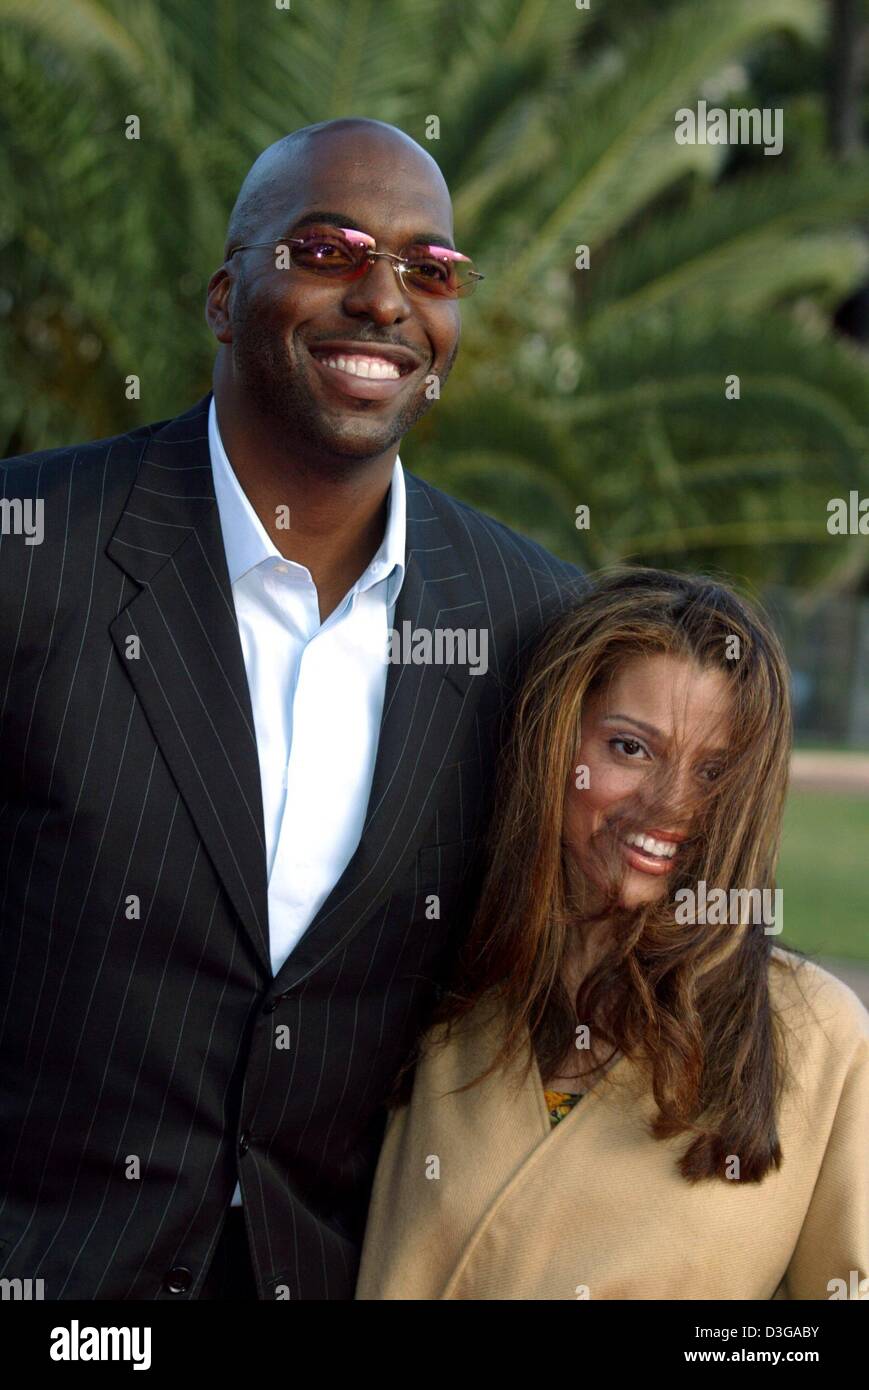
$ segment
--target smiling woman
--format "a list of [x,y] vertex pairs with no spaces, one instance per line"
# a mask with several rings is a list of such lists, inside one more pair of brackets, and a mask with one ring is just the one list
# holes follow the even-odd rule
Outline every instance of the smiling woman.
[[[466,1016],[491,989],[501,993],[510,1022],[497,1061],[506,1062],[530,1039],[545,1083],[571,1090],[620,1056],[643,1057],[658,1101],[656,1136],[685,1135],[691,1140],[678,1165],[685,1178],[723,1177],[724,1155],[740,1152],[743,1178],[758,1180],[781,1160],[774,1115],[783,1062],[769,992],[771,943],[761,924],[713,922],[687,927],[678,918],[679,893],[702,882],[728,889],[772,889],[792,742],[788,673],[780,644],[763,617],[728,588],[705,579],[637,567],[604,575],[542,638],[525,673],[498,779],[487,876],[455,990],[445,996],[435,1021],[449,1024]],[[576,1048],[576,1025],[589,1029],[589,1047]]]
[[[685,921],[679,895],[705,885],[735,892],[740,904],[773,887],[791,742],[788,672],[780,646],[762,614],[721,583],[663,571],[632,568],[601,577],[542,637],[524,673],[498,778],[483,891],[453,982],[398,1083],[376,1178],[357,1298],[573,1298],[581,1287],[593,1298],[823,1298],[851,1271],[869,1268],[865,1116],[869,1102],[869,1016],[849,989],[820,968],[777,946],[750,913]],[[442,1182],[420,1182],[414,1155],[438,1154]]]
[[701,798],[719,773],[727,738],[732,704],[726,671],[702,666],[693,655],[662,651],[626,660],[606,676],[596,677],[582,704],[579,758],[588,774],[579,787],[568,779],[563,839],[593,880],[597,873],[588,853],[595,837],[612,828],[611,811],[624,820],[631,796],[657,784],[662,802],[668,794],[685,803],[668,813],[643,812],[643,824],[635,828],[622,827],[619,839],[626,872],[620,900],[629,907],[660,897],[660,886],[652,881],[681,867],[691,846],[688,833],[694,799]]

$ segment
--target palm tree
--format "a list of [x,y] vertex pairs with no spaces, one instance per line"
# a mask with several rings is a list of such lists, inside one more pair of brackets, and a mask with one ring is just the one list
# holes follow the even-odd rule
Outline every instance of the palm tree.
[[[0,117],[7,202],[0,224],[9,288],[0,299],[0,354],[12,391],[0,403],[0,441],[6,453],[106,433],[173,414],[208,388],[213,347],[201,317],[205,283],[220,259],[226,216],[246,166],[266,143],[300,124],[346,114],[369,114],[398,124],[432,149],[453,190],[458,230],[488,274],[485,286],[464,305],[464,350],[442,402],[407,439],[401,455],[412,468],[592,567],[619,558],[728,569],[760,581],[853,583],[865,561],[865,542],[826,533],[826,501],[853,488],[869,493],[864,449],[869,387],[865,357],[830,331],[831,311],[865,278],[869,256],[857,226],[866,213],[869,183],[861,166],[845,181],[793,142],[778,160],[745,150],[738,168],[722,146],[676,144],[674,113],[703,94],[737,106],[758,44],[823,44],[826,8],[821,0],[697,0],[607,11],[539,0],[479,0],[467,8],[445,0],[293,0],[289,8],[248,10],[239,0],[192,8],[181,0],[70,0],[61,8],[39,0],[0,0],[7,31],[0,61]],[[575,526],[580,504],[590,507],[590,529]],[[590,269],[576,269],[578,246],[589,247]],[[725,382],[736,376],[740,399],[726,399]]]

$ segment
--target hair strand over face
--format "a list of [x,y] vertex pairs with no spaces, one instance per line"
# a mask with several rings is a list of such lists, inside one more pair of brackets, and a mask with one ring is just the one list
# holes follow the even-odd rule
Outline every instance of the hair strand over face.
[[[762,615],[729,588],[711,579],[637,567],[607,572],[539,640],[515,698],[510,731],[498,765],[483,887],[473,922],[459,955],[455,979],[434,1012],[429,1042],[448,1040],[453,1026],[488,996],[504,1018],[503,1043],[489,1068],[466,1085],[476,1085],[525,1047],[529,1068],[535,1055],[543,1078],[557,1075],[580,1023],[588,1025],[597,1046],[631,1058],[645,1070],[657,1107],[652,1133],[659,1140],[686,1133],[691,1140],[678,1165],[686,1181],[726,1177],[725,1161],[737,1154],[742,1181],[758,1181],[782,1160],[775,1115],[784,1077],[784,1048],[768,990],[773,940],[761,922],[679,924],[673,895],[700,882],[730,890],[773,890],[792,737],[788,671],[780,644]],[[663,653],[724,674],[729,704],[730,741],[718,776],[690,808],[676,802],[665,771],[649,778],[636,798],[624,801],[594,848],[611,880],[604,897],[566,852],[562,842],[565,784],[576,762],[584,703],[632,659]],[[619,901],[615,831],[689,823],[692,830],[660,900],[629,909]],[[606,924],[606,949],[572,996],[565,983],[565,962],[575,935],[596,922]],[[400,1076],[392,1099],[405,1100],[413,1057]]]

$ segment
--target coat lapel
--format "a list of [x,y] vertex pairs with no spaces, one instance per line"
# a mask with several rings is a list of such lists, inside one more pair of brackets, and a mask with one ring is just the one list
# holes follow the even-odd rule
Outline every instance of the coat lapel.
[[142,589],[112,623],[110,631],[123,666],[136,691],[154,735],[217,872],[267,973],[271,974],[268,944],[267,883],[261,790],[252,712],[214,490],[208,443],[208,395],[191,410],[157,431],[148,443],[130,496],[106,552]]
[[[299,983],[353,936],[408,869],[435,812],[438,779],[479,704],[487,678],[471,674],[467,666],[402,663],[389,664],[381,727],[370,797],[359,845],[345,870],[275,979],[278,988],[289,989]],[[438,628],[481,628],[489,626],[484,602],[421,482],[407,473],[407,547],[405,576],[396,605],[394,627],[400,634],[406,621],[415,630],[432,631]]]
[[372,1192],[356,1295],[357,1299],[444,1299],[479,1240],[480,1231],[502,1205],[515,1180],[528,1170],[552,1138],[536,1061],[528,1073],[520,1056],[470,1086],[494,1061],[503,1033],[503,1010],[493,991],[447,1034],[439,1024],[428,1032],[415,1073],[410,1102],[390,1112]]
[[[532,1058],[526,1070],[523,1049],[505,1070],[497,1071],[478,1087],[462,1093],[455,1111],[463,1116],[460,1130],[451,1125],[449,1136],[457,1161],[462,1164],[462,1215],[467,1228],[443,1266],[444,1283],[436,1295],[439,1299],[463,1298],[463,1279],[479,1257],[486,1239],[509,1249],[517,1200],[524,1201],[529,1184],[532,1193],[544,1194],[548,1185],[547,1172],[552,1164],[562,1168],[576,1161],[577,1137],[584,1130],[599,1133],[612,1106],[623,1111],[640,1104],[645,1093],[641,1075],[628,1059],[620,1055],[605,1074],[555,1127],[548,1113],[543,1080],[528,1034],[524,1045]],[[506,1029],[499,1006],[491,1011],[484,1000],[468,1018],[466,1031],[459,1035],[452,1064],[448,1059],[449,1045],[432,1065],[435,1075],[443,1065],[452,1072],[450,1086],[459,1075],[462,1085],[490,1065]],[[447,1136],[441,1132],[436,1143],[429,1134],[429,1148],[447,1148]],[[441,1095],[444,1078],[439,1074],[429,1089]],[[429,1105],[428,1116],[438,1113]]]
[[[611,1113],[633,1116],[645,1093],[638,1072],[622,1057],[555,1128],[547,1112],[542,1076],[528,1037],[506,1067],[501,1066],[473,1085],[495,1059],[505,1033],[503,1006],[494,990],[446,1035],[441,1024],[429,1031],[416,1071],[410,1103],[390,1112],[372,1193],[356,1297],[364,1299],[444,1299],[480,1297],[494,1263],[508,1258],[516,1244],[515,1213],[540,1199],[540,1240],[547,1240],[547,1194],[553,1169],[575,1171],[578,1193],[588,1176],[582,1171],[590,1135],[592,1144],[610,1122]],[[434,1156],[439,1162],[436,1176],[430,1171]]]

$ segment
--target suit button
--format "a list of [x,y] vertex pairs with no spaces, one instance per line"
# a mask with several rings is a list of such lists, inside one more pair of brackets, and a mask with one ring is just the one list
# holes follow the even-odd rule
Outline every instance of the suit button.
[[250,1145],[250,1137],[249,1133],[246,1129],[240,1137],[238,1148],[241,1155],[245,1154],[248,1150]]
[[188,1292],[192,1279],[191,1271],[185,1267],[174,1267],[165,1275],[164,1286],[168,1292],[178,1294]]
[[271,1013],[277,1009],[280,997],[279,995],[266,1003],[263,1007],[263,1013],[267,1014]]

